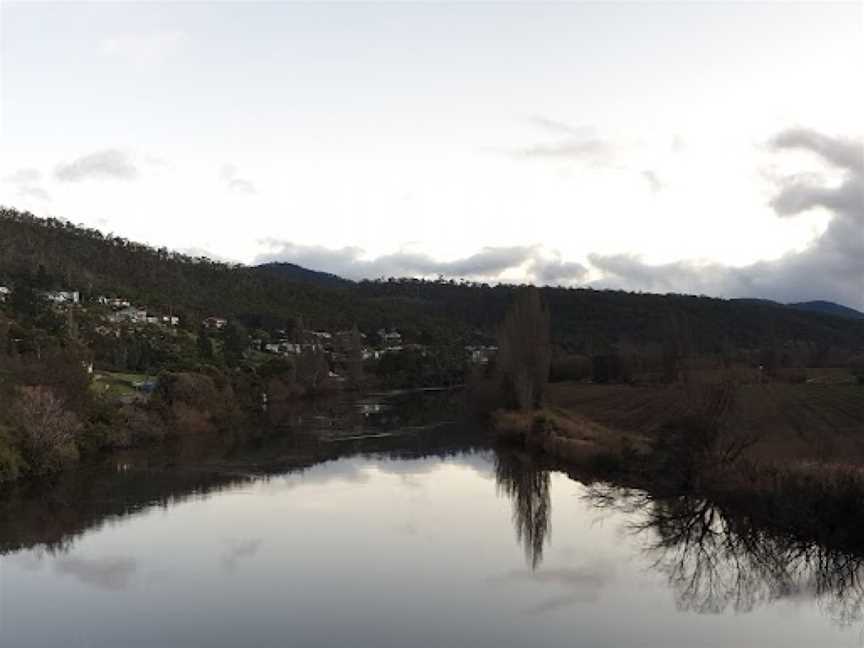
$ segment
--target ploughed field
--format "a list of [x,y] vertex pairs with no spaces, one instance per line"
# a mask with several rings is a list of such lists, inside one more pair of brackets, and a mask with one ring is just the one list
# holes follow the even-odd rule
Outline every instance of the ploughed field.
[[[767,382],[738,385],[729,415],[731,425],[757,433],[760,440],[749,452],[752,457],[764,460],[809,460],[851,462],[864,462],[864,386],[848,383],[815,382],[798,384]],[[573,413],[612,429],[649,438],[656,435],[665,424],[684,416],[704,385],[598,385],[579,383],[555,383],[548,386],[547,405],[551,410],[565,415]]]

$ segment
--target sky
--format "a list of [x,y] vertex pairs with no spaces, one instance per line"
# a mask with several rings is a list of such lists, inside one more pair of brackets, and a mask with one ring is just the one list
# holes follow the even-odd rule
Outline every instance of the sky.
[[19,2],[0,1],[0,204],[78,223],[147,243],[243,263],[287,261],[353,278],[440,274],[483,281],[508,281],[796,301],[826,298],[864,309],[864,163],[862,155],[864,4],[712,2],[637,3],[479,3]]

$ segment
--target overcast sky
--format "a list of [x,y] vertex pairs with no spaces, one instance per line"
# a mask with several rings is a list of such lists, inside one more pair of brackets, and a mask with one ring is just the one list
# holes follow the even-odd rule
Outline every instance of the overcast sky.
[[589,285],[795,300],[825,298],[864,308],[864,174],[862,152],[864,25],[863,4],[693,3],[360,4],[212,2],[58,4],[4,1],[0,6],[0,203],[94,227],[146,242],[244,262],[286,260],[348,276],[447,275],[568,285]]

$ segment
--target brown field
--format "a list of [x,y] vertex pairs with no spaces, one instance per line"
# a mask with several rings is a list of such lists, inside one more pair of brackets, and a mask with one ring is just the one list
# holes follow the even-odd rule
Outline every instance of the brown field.
[[[743,384],[738,387],[729,423],[738,428],[756,433],[760,440],[749,452],[749,457],[768,463],[809,461],[851,463],[864,463],[864,385],[813,382],[794,384],[776,382]],[[547,408],[560,417],[579,417],[613,430],[635,436],[651,438],[665,423],[684,416],[704,387],[699,385],[645,386],[613,385],[598,385],[579,383],[556,383],[548,386]]]

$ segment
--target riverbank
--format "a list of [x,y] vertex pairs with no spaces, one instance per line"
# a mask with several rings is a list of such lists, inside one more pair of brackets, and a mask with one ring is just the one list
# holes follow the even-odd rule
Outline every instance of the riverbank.
[[728,384],[658,387],[602,386],[564,383],[549,386],[544,409],[533,412],[496,411],[491,422],[500,440],[541,452],[564,466],[667,495],[694,495],[734,509],[772,527],[847,548],[864,546],[864,532],[855,521],[864,509],[864,390],[858,385],[740,385]]

